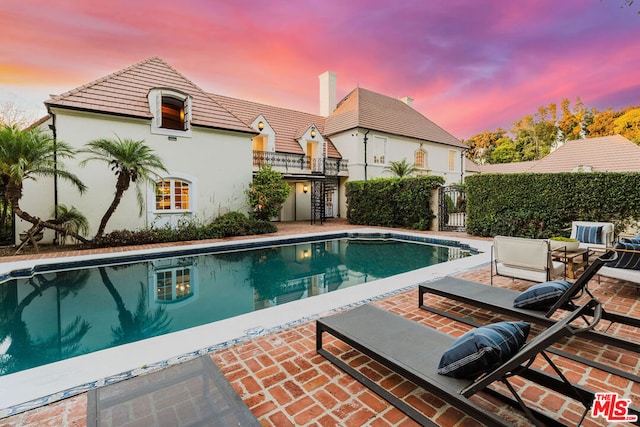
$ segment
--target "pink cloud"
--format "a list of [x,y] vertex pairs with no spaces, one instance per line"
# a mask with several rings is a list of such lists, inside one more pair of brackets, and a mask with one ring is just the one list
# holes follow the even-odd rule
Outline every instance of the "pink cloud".
[[466,138],[484,130],[505,126],[543,105],[580,95],[584,101],[620,103],[628,99],[629,87],[638,94],[640,53],[636,42],[640,37],[636,10],[617,2],[582,0],[515,2],[452,0],[446,3],[411,0],[392,3],[381,0],[269,2],[191,0],[177,3],[158,0],[92,2],[32,0],[27,6],[22,0],[5,0],[0,7],[0,14],[6,21],[0,28],[0,38],[11,41],[0,46],[0,85],[16,88],[50,88],[42,95],[43,102],[54,89],[68,90],[152,56],[160,56],[208,91],[317,113],[318,75],[328,69],[338,72],[338,93],[342,97],[357,85],[395,97],[413,96],[416,108],[458,137]]

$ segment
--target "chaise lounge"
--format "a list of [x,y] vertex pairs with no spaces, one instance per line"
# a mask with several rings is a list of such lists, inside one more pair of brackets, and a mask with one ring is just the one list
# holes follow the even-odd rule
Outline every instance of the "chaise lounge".
[[[514,300],[523,294],[514,290],[486,285],[452,277],[447,277],[419,285],[419,307],[423,309],[472,326],[479,325],[467,317],[463,317],[450,312],[431,307],[425,303],[427,296],[432,294],[469,305],[529,322],[550,326],[556,322],[550,317],[559,310],[575,310],[576,306],[573,301],[583,293],[593,296],[587,287],[589,280],[607,263],[615,260],[617,256],[615,252],[609,251],[592,262],[581,276],[574,283],[566,282],[571,285],[558,296],[556,300],[543,310],[539,308],[520,308],[514,307]],[[584,332],[581,337],[635,352],[639,350],[640,344],[607,333],[592,330]],[[579,356],[553,350],[554,352],[584,364],[589,365],[634,381],[640,381],[640,376],[619,370],[612,367],[599,364]],[[640,328],[640,319],[622,315],[608,311],[603,308],[602,318],[612,323],[619,323]]]
[[637,235],[636,238],[624,238],[614,245],[613,250],[619,253],[618,259],[614,262],[608,263],[599,270],[598,275],[598,280],[602,276],[626,281],[638,284],[640,284],[640,239]]
[[[506,426],[511,425],[508,421],[474,402],[470,397],[479,392],[484,392],[520,408],[535,425],[563,425],[555,417],[526,406],[509,378],[516,375],[580,401],[585,409],[583,416],[588,412],[594,397],[594,392],[578,385],[570,383],[546,353],[546,349],[562,338],[592,329],[599,320],[600,306],[596,300],[592,300],[586,305],[579,308],[525,344],[515,355],[487,374],[472,379],[456,378],[438,374],[439,358],[457,341],[454,337],[371,305],[366,305],[318,320],[316,324],[316,348],[317,352],[422,425],[436,427],[436,423],[325,348],[323,338],[325,334],[331,335],[417,385],[434,394],[478,421],[491,426]],[[540,354],[553,367],[557,376],[532,368],[530,362]],[[583,328],[576,328],[570,324],[589,313],[594,314],[592,322]],[[499,380],[508,387],[512,397],[488,386]],[[630,413],[635,414],[637,410],[633,408]]]

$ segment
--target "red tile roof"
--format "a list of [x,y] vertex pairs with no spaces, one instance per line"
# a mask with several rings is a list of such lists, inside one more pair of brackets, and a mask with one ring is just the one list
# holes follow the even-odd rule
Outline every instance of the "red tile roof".
[[147,97],[150,90],[154,88],[169,88],[176,89],[188,94],[192,97],[192,125],[197,126],[202,126],[255,133],[251,128],[220,105],[196,85],[159,58],[153,57],[75,89],[51,98],[44,103],[48,106],[52,106],[144,118],[152,118]]
[[[467,147],[462,142],[411,107],[399,100],[361,88],[356,88],[341,101],[332,115],[327,117],[207,93],[159,58],[152,57],[122,70],[47,100],[45,104],[49,106],[144,118],[152,118],[147,99],[149,91],[154,88],[171,88],[187,93],[192,97],[192,125],[256,133],[248,126],[261,113],[276,132],[276,151],[302,154],[303,150],[297,140],[309,126],[315,125],[321,134],[329,137],[333,134],[350,129],[362,128],[464,148]],[[340,154],[328,137],[324,137],[328,142],[328,157],[341,158]]]
[[640,172],[640,147],[627,139],[620,135],[591,138],[568,141],[563,145],[538,162],[531,172],[572,172],[578,166],[589,166],[593,172]]
[[464,148],[467,148],[461,141],[408,105],[403,101],[361,88],[356,88],[343,99],[332,114],[326,119],[325,132],[329,136],[349,129],[362,128],[398,135]]
[[486,165],[480,165],[480,173],[518,173],[522,172],[535,173],[575,172],[581,167],[583,172],[640,172],[640,146],[619,135],[591,138],[568,141],[545,157],[537,161]]
[[[252,123],[259,115],[263,116],[268,123],[274,130],[276,138],[276,151],[285,153],[304,154],[303,149],[297,141],[309,127],[313,125],[318,129],[319,133],[323,134],[325,118],[321,116],[244,100],[214,94],[210,94],[210,96],[246,123]],[[337,158],[342,157],[331,141],[325,138],[328,143],[328,157]]]
[[537,161],[526,161],[522,162],[518,162],[495,164],[490,164],[478,165],[480,173],[521,173],[530,172],[530,169],[534,167]]

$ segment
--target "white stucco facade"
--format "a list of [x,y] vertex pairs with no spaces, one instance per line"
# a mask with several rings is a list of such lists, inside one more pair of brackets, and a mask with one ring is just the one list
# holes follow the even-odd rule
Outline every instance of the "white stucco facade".
[[[366,162],[365,166],[365,146],[364,141],[366,130],[356,129],[330,136],[331,140],[344,157],[349,159],[349,172],[348,181],[383,178],[389,178],[394,175],[384,169],[393,161],[398,162],[404,159],[410,164],[414,164],[416,150],[422,150],[425,154],[425,167],[419,170],[418,174],[441,176],[445,178],[445,185],[460,183],[462,175],[461,158],[462,148],[443,144],[415,139],[370,130],[367,135]],[[340,212],[346,212],[346,197],[343,190],[340,199]],[[384,159],[379,158],[384,155]]]
[[[251,134],[210,129],[202,127],[193,127],[187,137],[151,133],[151,120],[92,113],[56,108],[52,108],[53,117],[47,125],[55,123],[56,137],[78,150],[83,149],[86,143],[95,139],[124,139],[143,140],[162,160],[169,174],[162,174],[162,178],[176,178],[189,182],[189,210],[156,211],[154,185],[141,182],[144,204],[141,216],[133,185],[126,191],[121,202],[108,224],[106,232],[122,229],[135,230],[153,225],[160,226],[169,223],[175,226],[181,218],[207,222],[229,211],[248,212],[245,193],[252,179],[252,149]],[[84,167],[79,164],[89,156],[80,152],[74,160],[64,160],[65,168],[77,175],[88,188],[82,195],[68,182],[59,178],[57,185],[57,203],[69,206],[74,206],[89,219],[90,227],[88,236],[93,236],[114,195],[116,176],[105,162],[90,161]],[[24,210],[44,218],[49,218],[54,206],[54,185],[52,179],[38,179],[38,182],[26,182],[22,204]],[[29,224],[17,220],[16,229],[17,233],[27,229]],[[54,235],[48,231],[44,238],[50,240]]]

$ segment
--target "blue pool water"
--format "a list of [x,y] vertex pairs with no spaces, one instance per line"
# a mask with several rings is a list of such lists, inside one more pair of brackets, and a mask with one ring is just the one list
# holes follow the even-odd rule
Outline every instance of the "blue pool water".
[[309,241],[276,246],[246,248],[224,252],[188,254],[182,253],[175,257],[155,258],[93,266],[57,265],[58,269],[6,280],[0,284],[0,376],[79,355],[209,323],[296,300],[326,293],[469,255],[468,249],[392,239],[339,238],[341,239]]

